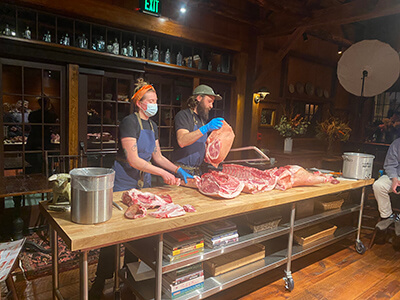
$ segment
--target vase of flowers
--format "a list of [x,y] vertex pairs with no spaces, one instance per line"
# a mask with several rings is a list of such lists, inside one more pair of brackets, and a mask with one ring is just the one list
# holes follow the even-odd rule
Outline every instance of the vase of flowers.
[[331,117],[318,124],[317,129],[317,138],[324,140],[326,140],[328,144],[327,151],[328,154],[333,154],[333,146],[335,142],[339,141],[344,142],[349,140],[351,129],[348,125],[348,123],[343,122],[338,118]]
[[285,137],[284,144],[284,152],[288,153],[292,152],[292,148],[293,142],[292,138],[297,135],[306,134],[307,128],[310,123],[298,114],[293,118],[290,116],[283,115],[280,120],[279,124],[273,127],[279,132],[281,136]]

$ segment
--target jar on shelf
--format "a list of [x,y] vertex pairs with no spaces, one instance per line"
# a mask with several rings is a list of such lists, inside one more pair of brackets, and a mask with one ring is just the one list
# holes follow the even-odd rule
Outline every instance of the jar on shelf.
[[51,42],[51,35],[50,31],[46,31],[48,32],[44,34],[43,39],[45,42]]
[[70,44],[70,36],[69,38],[68,34],[67,32],[64,38],[63,44],[67,46],[71,45]]
[[100,38],[97,42],[97,51],[104,52],[105,52],[105,41],[103,40],[103,36],[100,36]]
[[88,48],[88,40],[85,35],[86,34],[82,34],[82,36],[79,36],[78,39],[78,44],[79,48],[86,49]]
[[152,53],[150,46],[147,51],[147,58],[148,60],[152,60],[153,52]]
[[178,66],[182,66],[183,57],[181,53],[179,51],[177,55],[176,63]]
[[126,56],[128,56],[128,50],[126,46],[127,45],[124,45],[121,50],[121,55]]
[[132,57],[134,56],[134,52],[133,47],[131,41],[129,41],[129,43],[127,47],[127,56]]
[[11,36],[11,29],[10,29],[8,24],[6,24],[5,31],[4,29],[3,34],[7,36]]
[[116,55],[120,54],[119,53],[119,46],[120,48],[118,41],[118,40],[116,37],[115,40],[113,44],[113,51],[112,53]]
[[106,52],[109,53],[113,53],[113,45],[112,41],[109,41],[108,45],[107,43]]
[[168,48],[165,54],[165,63],[171,64],[170,63],[170,52]]
[[157,49],[157,45],[156,45],[153,51],[153,58],[152,56],[153,61],[158,62],[159,60],[159,50]]

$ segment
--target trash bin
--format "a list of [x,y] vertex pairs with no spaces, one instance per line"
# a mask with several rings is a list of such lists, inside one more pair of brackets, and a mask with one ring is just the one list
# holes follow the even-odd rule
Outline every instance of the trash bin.
[[70,171],[71,181],[71,221],[82,224],[93,224],[105,222],[111,218],[112,214],[113,188],[114,184],[115,170],[108,168],[101,168],[92,167],[88,168],[76,168]]

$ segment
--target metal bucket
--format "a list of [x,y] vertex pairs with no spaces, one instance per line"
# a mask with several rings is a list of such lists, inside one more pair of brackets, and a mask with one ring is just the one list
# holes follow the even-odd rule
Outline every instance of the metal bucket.
[[70,171],[71,181],[71,221],[82,224],[94,224],[104,222],[110,219],[112,215],[112,211],[113,191],[115,172],[113,169],[107,168],[99,168],[92,167],[88,168],[76,168]]
[[358,179],[370,179],[372,175],[373,161],[375,156],[370,154],[358,153],[346,152],[342,155],[343,161],[343,177],[347,178]]

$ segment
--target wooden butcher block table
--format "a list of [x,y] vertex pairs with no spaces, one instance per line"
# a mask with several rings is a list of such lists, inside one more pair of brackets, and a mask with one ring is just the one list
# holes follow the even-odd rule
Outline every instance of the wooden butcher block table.
[[[214,199],[201,194],[198,190],[186,187],[169,186],[152,188],[142,190],[158,194],[169,194],[175,203],[182,205],[189,204],[193,205],[197,211],[180,217],[165,219],[157,219],[148,215],[140,219],[128,219],[124,217],[124,212],[114,208],[112,218],[106,222],[94,225],[84,225],[73,223],[69,212],[56,212],[47,210],[47,203],[43,202],[40,206],[41,211],[51,225],[53,257],[59,257],[56,242],[59,234],[71,250],[81,252],[81,260],[80,264],[81,274],[81,299],[88,299],[87,254],[89,250],[111,245],[115,245],[151,236],[159,236],[156,263],[156,276],[155,299],[161,299],[161,278],[163,271],[162,261],[163,233],[210,222],[224,218],[236,216],[279,205],[293,203],[292,219],[289,231],[293,234],[294,218],[294,203],[298,201],[343,191],[361,188],[372,184],[374,180],[369,180],[343,180],[337,185],[328,183],[307,187],[298,187],[283,191],[275,190],[257,194],[242,194],[235,198],[228,200]],[[53,274],[54,298],[63,299],[58,289],[58,264],[53,264]],[[122,192],[114,192],[113,200],[125,209],[126,207],[121,200]],[[361,215],[364,193],[362,193],[361,206],[358,206]],[[118,291],[118,279],[116,285]]]

